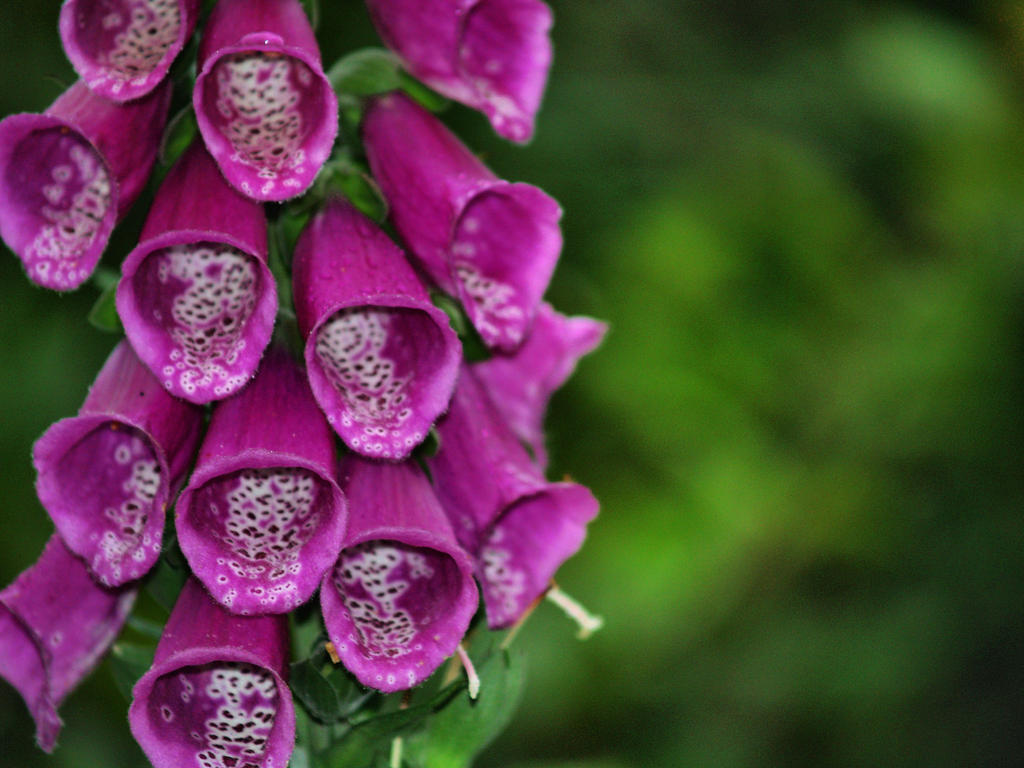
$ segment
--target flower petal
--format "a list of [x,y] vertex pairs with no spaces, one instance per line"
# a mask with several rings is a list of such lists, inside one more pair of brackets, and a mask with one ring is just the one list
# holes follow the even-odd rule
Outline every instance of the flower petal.
[[106,585],[117,585],[140,577],[152,567],[160,551],[166,509],[193,456],[198,439],[201,411],[167,394],[124,341],[116,347],[96,379],[78,416],[55,422],[32,448],[39,497],[68,548],[86,560],[96,578]]
[[238,614],[286,613],[309,598],[340,552],[347,514],[344,497],[334,481],[334,444],[328,425],[312,397],[302,373],[284,351],[269,351],[254,381],[237,395],[219,403],[214,413],[190,481],[178,500],[176,524],[180,545],[195,574],[220,604]]
[[248,383],[271,336],[277,308],[276,285],[267,263],[266,223],[261,205],[241,195],[226,183],[200,141],[195,143],[174,166],[158,191],[139,244],[124,261],[116,302],[129,339],[141,358],[172,394],[199,404],[229,396]]
[[55,534],[48,541],[39,560],[0,593],[0,675],[9,681],[23,697],[36,723],[36,736],[39,746],[47,752],[53,751],[61,725],[56,709],[60,703],[94,667],[118,634],[133,604],[136,593],[134,589],[104,589],[91,579],[84,564],[67,549]]
[[413,463],[372,462],[352,455],[345,464],[346,490],[350,500],[350,525],[344,550],[321,586],[321,603],[327,631],[344,665],[365,685],[387,692],[407,689],[426,680],[446,657],[453,655],[477,607],[477,591],[472,578],[472,563],[460,546],[423,472]]
[[337,98],[322,69],[319,50],[309,22],[298,0],[220,0],[212,11],[205,28],[198,59],[199,72],[193,97],[198,126],[206,145],[230,184],[247,196],[262,201],[280,201],[301,195],[310,185],[331,151],[337,132]]
[[432,305],[423,286],[402,253],[381,230],[351,206],[334,199],[311,221],[295,248],[294,281],[296,308],[302,334],[306,337],[305,357],[312,391],[334,429],[351,449],[371,457],[403,460],[420,443],[451,398],[462,349],[444,313]]
[[161,82],[193,31],[198,13],[199,0],[65,0],[60,13],[59,29],[65,51],[74,68],[93,91],[107,99],[120,102],[140,98],[148,93]]
[[283,616],[243,617],[230,614],[210,599],[195,579],[189,579],[181,593],[158,645],[154,664],[135,685],[128,717],[132,733],[155,768],[178,768],[185,766],[255,768],[284,768],[294,747],[295,716],[290,692],[283,678],[288,655],[287,622]]

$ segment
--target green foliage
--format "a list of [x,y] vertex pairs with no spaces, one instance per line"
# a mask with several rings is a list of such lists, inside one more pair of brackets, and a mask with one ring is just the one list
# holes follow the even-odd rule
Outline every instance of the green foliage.
[[116,291],[119,277],[117,273],[108,269],[98,268],[92,278],[92,282],[100,289],[101,293],[89,311],[87,318],[90,324],[95,328],[106,333],[123,334],[123,328],[116,307]]

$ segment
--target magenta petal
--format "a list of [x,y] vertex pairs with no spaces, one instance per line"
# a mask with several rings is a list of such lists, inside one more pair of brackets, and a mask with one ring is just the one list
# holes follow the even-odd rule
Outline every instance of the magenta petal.
[[350,507],[350,522],[345,547],[334,569],[325,576],[321,589],[321,603],[327,631],[344,665],[362,684],[386,692],[407,689],[423,681],[456,649],[478,604],[470,559],[460,547],[426,477],[416,464],[375,462],[350,455],[345,466],[346,486]]
[[93,91],[110,100],[121,102],[139,98],[147,94],[163,80],[174,60],[192,33],[196,22],[199,0],[65,0],[61,9],[59,27],[65,51],[76,71]]
[[518,438],[529,445],[541,469],[547,464],[542,423],[551,396],[571,375],[579,359],[600,345],[607,328],[605,323],[586,317],[568,317],[557,312],[548,303],[541,303],[530,335],[513,354],[496,354],[488,360],[473,366],[473,371],[486,388],[494,404]]
[[77,416],[56,422],[36,443],[33,450],[38,496],[68,547],[88,562],[94,575],[105,585],[117,585],[143,576],[159,556],[167,506],[189,466],[198,440],[201,411],[167,394],[124,341],[116,347],[101,370]]
[[135,685],[129,713],[131,732],[155,768],[179,768],[188,767],[286,768],[294,746],[295,718],[291,694],[284,679],[288,656],[288,633],[286,617],[241,617],[229,613],[210,599],[196,580],[190,579],[181,592],[158,646],[153,665]]
[[352,450],[374,458],[403,459],[423,440],[432,424],[448,405],[458,371],[462,348],[444,313],[430,303],[425,289],[400,250],[378,227],[348,204],[334,198],[313,219],[296,244],[293,266],[296,310],[301,331],[306,339],[305,355],[312,392],[335,430]]
[[132,589],[104,589],[91,579],[84,564],[65,547],[55,534],[47,543],[38,561],[22,573],[0,593],[0,675],[11,683],[23,697],[36,723],[36,740],[47,753],[53,750],[61,725],[56,709],[64,698],[89,673],[117,636],[133,604],[136,592]]
[[395,227],[427,273],[442,289],[458,296],[487,346],[508,350],[515,349],[524,339],[554,270],[562,244],[559,222],[561,212],[558,203],[534,186],[498,180],[439,120],[399,93],[375,99],[367,109],[363,127],[365,145],[371,168],[388,202]]
[[437,424],[442,448],[429,462],[439,500],[451,519],[460,542],[473,554],[491,628],[499,628],[513,624],[546,587],[561,563],[577,551],[584,540],[586,524],[597,515],[598,504],[587,488],[569,482],[547,483],[501,417],[470,370],[463,369],[448,414]]
[[172,394],[198,404],[232,395],[249,381],[270,338],[277,309],[276,285],[267,263],[266,224],[262,206],[240,194],[227,184],[200,141],[195,143],[172,169],[158,191],[138,245],[124,261],[116,302],[128,337],[141,358]]
[[382,38],[389,47],[397,53],[411,73],[444,95],[484,112],[498,134],[513,141],[524,142],[531,138],[552,58],[549,33],[553,20],[550,9],[541,0],[446,0],[430,3],[413,0],[367,0],[371,15]]
[[298,366],[281,349],[270,350],[252,384],[216,407],[191,478],[176,505],[178,541],[194,572],[218,602],[238,614],[285,613],[310,598],[341,549],[347,515],[344,497],[334,480],[334,440]]
[[44,114],[17,114],[0,121],[0,235],[22,261],[30,280],[44,287],[63,291],[75,289],[93,272],[114,226],[142,190],[153,163],[170,102],[170,87],[160,87],[144,98],[121,106],[95,95],[80,81],[62,94]]
[[300,195],[308,188],[330,153],[337,133],[337,98],[322,69],[319,50],[309,22],[298,0],[220,0],[212,11],[205,28],[198,59],[199,74],[193,96],[197,122],[205,144],[229,182],[248,197],[263,201],[280,201]]

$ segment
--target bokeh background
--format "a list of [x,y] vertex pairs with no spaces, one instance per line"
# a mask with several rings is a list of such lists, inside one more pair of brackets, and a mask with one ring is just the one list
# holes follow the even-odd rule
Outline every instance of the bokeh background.
[[[603,506],[583,551],[562,569],[560,584],[607,619],[607,628],[584,644],[552,606],[539,609],[516,642],[528,649],[529,689],[512,726],[477,763],[484,768],[637,768],[651,766],[947,766],[1020,764],[1024,750],[1024,475],[1019,468],[1024,447],[1024,9],[1016,2],[892,0],[557,0],[556,59],[536,140],[525,150],[502,144],[478,115],[457,107],[445,116],[501,175],[542,185],[564,204],[566,248],[548,296],[564,311],[604,317],[612,326],[606,342],[554,401],[549,419],[553,477],[568,473],[594,489]],[[34,561],[51,527],[33,492],[30,445],[52,421],[74,413],[114,340],[85,323],[94,288],[63,296],[31,288],[11,254],[0,257],[0,584]],[[12,688],[0,686],[0,763],[18,768],[146,765],[126,729],[125,708],[105,664],[65,703],[62,745],[51,759],[33,750],[30,719]],[[57,2],[0,1],[0,113],[42,110],[72,78],[56,33]],[[358,0],[325,0],[324,61],[376,39]],[[143,202],[110,247],[105,263],[115,267],[135,241]]]

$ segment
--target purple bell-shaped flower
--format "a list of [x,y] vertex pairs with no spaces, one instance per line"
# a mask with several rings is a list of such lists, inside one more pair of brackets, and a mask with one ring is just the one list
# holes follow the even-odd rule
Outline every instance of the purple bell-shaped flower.
[[345,546],[334,568],[325,577],[320,591],[323,614],[329,636],[343,664],[363,684],[386,692],[407,689],[426,680],[443,660],[454,653],[476,609],[478,597],[470,559],[460,546],[427,478],[415,463],[372,462],[353,455],[348,458],[343,471],[350,508],[350,521]]
[[155,768],[218,768],[229,765],[238,768],[285,768],[294,749],[295,717],[291,694],[284,679],[288,661],[288,630],[285,616],[243,617],[232,614],[210,599],[196,579],[190,579],[180,593],[157,648],[153,665],[135,684],[129,715],[130,730]]
[[299,0],[219,0],[206,23],[198,57],[198,74],[193,99],[198,126],[205,144],[229,182],[246,195],[260,201],[279,201],[298,196],[307,189],[329,155],[337,132],[337,98],[322,69],[318,44]]
[[498,133],[509,140],[523,143],[531,138],[552,58],[552,49],[549,33],[553,16],[547,5],[539,0],[444,0],[428,3],[417,0],[368,0],[367,4],[374,22],[385,43],[396,52],[411,73],[442,94],[485,113]]
[[103,252],[115,223],[121,219],[143,188],[153,164],[170,103],[171,91],[169,83],[157,88],[144,98],[120,105],[94,94],[81,80],[63,93],[43,114],[20,113],[0,120],[0,236],[23,263],[29,278],[38,285],[60,291],[74,290],[91,275]]
[[90,88],[99,95],[111,100],[121,102],[139,98],[147,94],[161,82],[193,31],[197,20],[199,0],[65,0],[60,12],[59,29],[65,51],[74,68]]
[[61,725],[57,709],[61,702],[93,668],[117,636],[134,602],[136,590],[128,588],[109,589],[100,586],[91,578],[85,565],[68,550],[58,535],[50,538],[37,562],[22,573],[0,593],[0,676],[9,681],[21,694],[36,724],[36,740],[47,753],[54,749]]
[[306,343],[305,358],[312,391],[334,429],[351,449],[367,456],[397,460],[405,458],[423,440],[434,421],[447,408],[458,371],[462,348],[444,312],[432,305],[421,282],[399,249],[376,225],[344,201],[333,199],[313,218],[296,245],[293,267],[296,314]]
[[229,187],[199,140],[174,165],[157,193],[137,247],[124,260],[116,303],[127,335],[141,359],[172,394],[195,403],[205,403],[231,395],[246,384],[255,371],[272,332],[277,308],[276,284],[267,264],[267,230],[262,206]]
[[170,396],[136,356],[127,342],[121,342],[112,352],[90,390],[77,416],[55,422],[33,447],[33,459],[37,472],[37,493],[68,548],[86,560],[98,581],[109,586],[139,578],[153,566],[160,552],[166,509],[191,463],[198,440],[202,415],[199,408]]
[[389,205],[391,220],[411,251],[437,286],[458,297],[486,345],[508,351],[517,348],[529,331],[537,307],[553,273],[561,249],[560,208],[554,200],[533,185],[501,181],[476,158],[437,118],[401,94],[396,93],[375,99],[368,108],[363,123],[364,142],[371,169]]
[[326,420],[314,401],[302,372],[283,349],[269,350],[255,379],[243,391],[217,405],[189,482],[176,505],[176,524],[180,546],[195,574],[218,602],[237,614],[286,613],[308,599],[340,552],[347,514],[344,496],[334,481],[334,441]]

